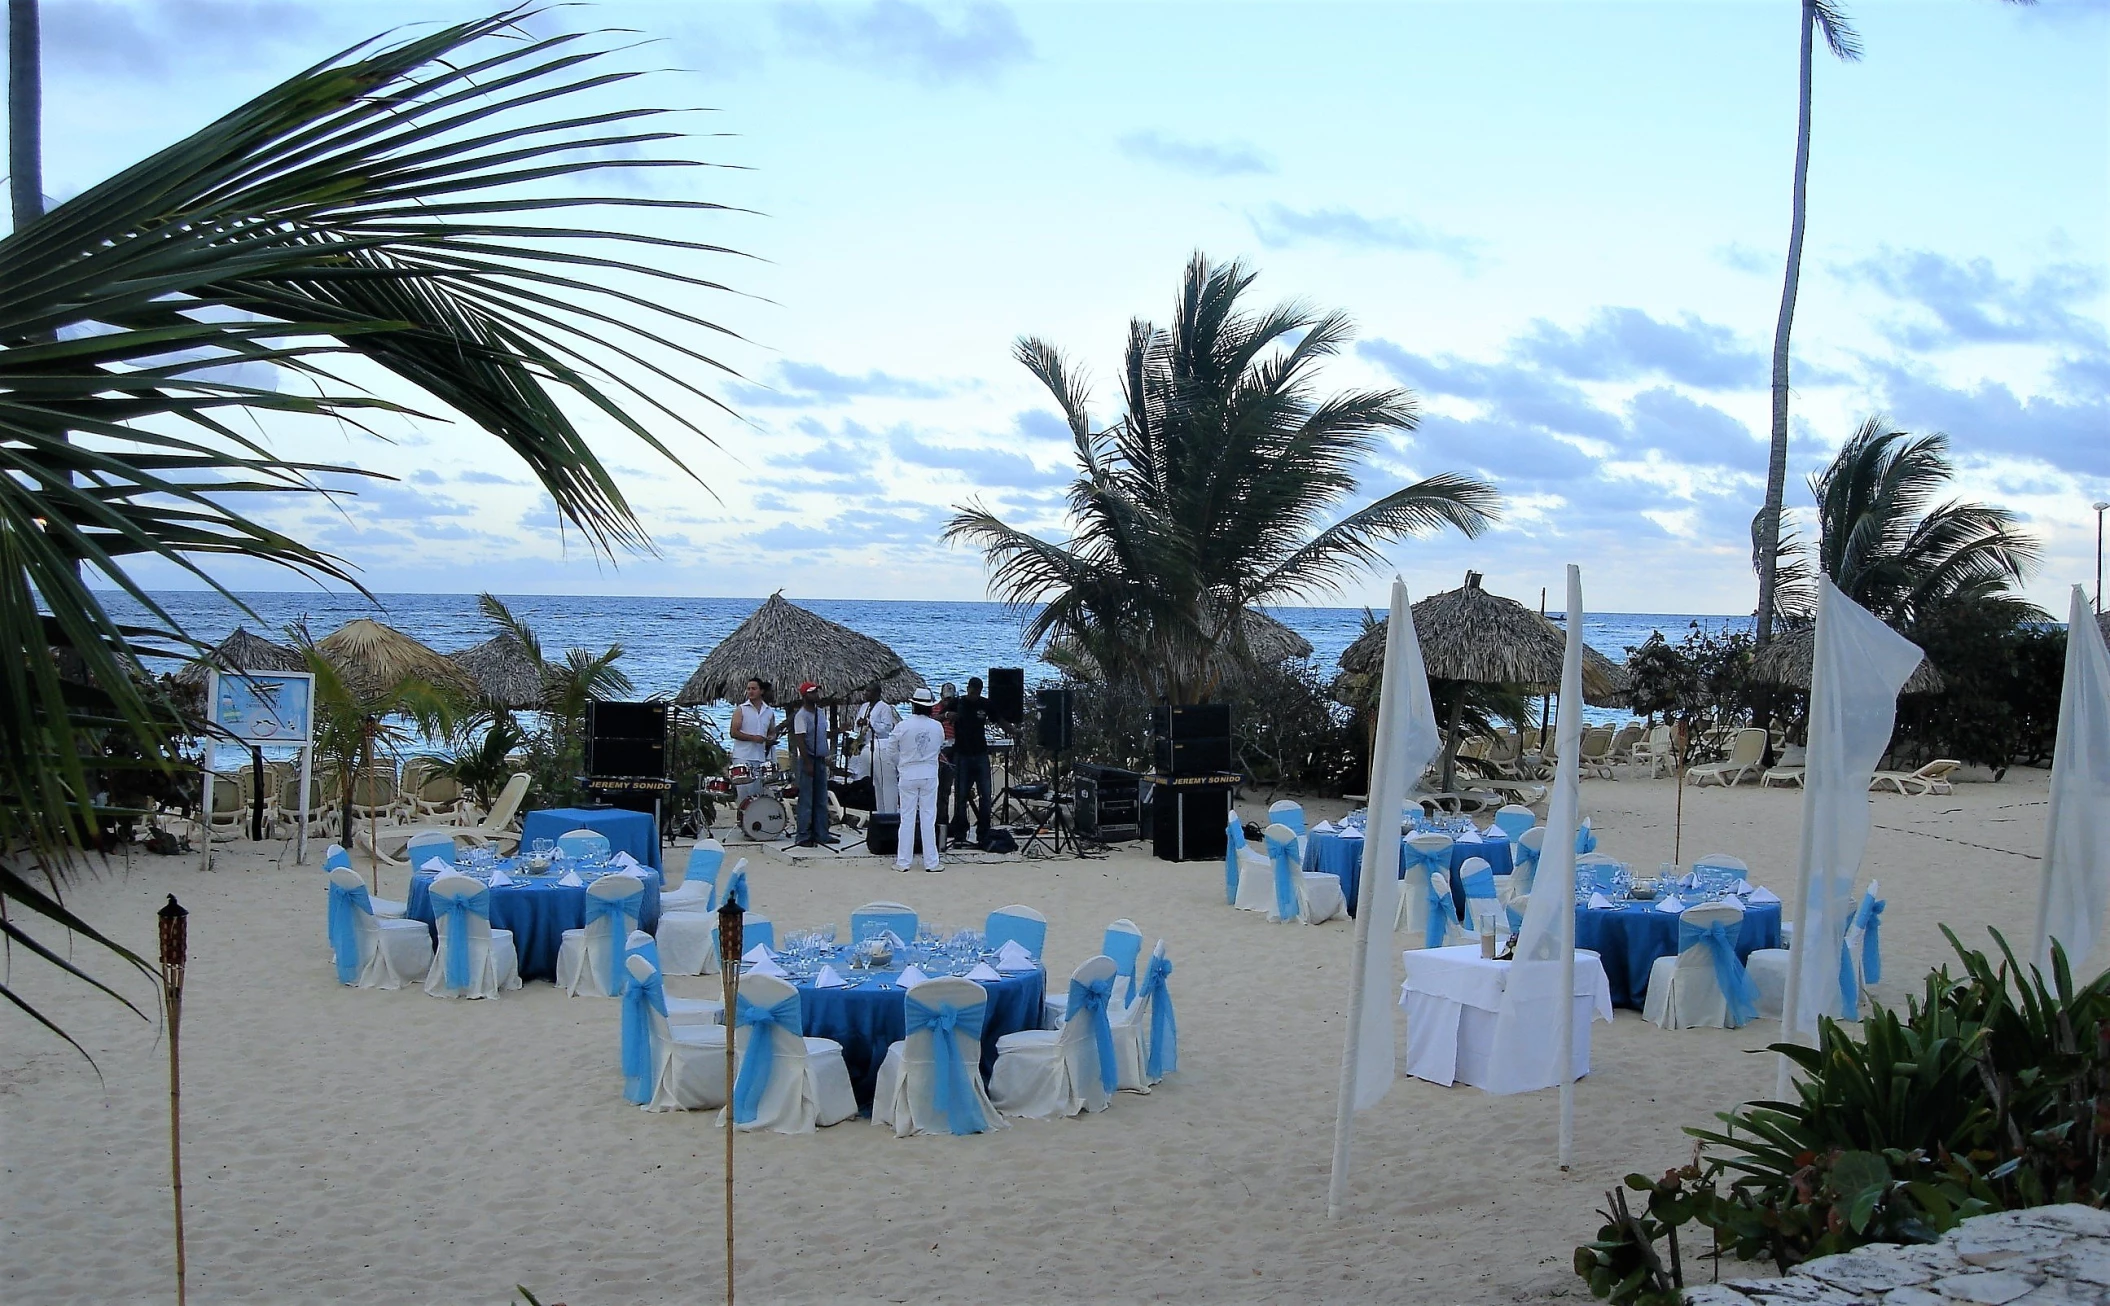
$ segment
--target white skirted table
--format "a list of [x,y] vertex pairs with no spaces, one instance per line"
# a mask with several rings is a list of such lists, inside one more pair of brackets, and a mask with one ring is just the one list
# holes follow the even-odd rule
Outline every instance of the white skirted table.
[[[1482,958],[1477,944],[1404,952],[1406,980],[1400,1002],[1408,1017],[1406,1074],[1446,1086],[1460,1082],[1496,1093],[1517,1093],[1553,1086],[1549,1083],[1517,1082],[1515,1071],[1505,1072],[1493,1064],[1496,1028],[1511,962]],[[1578,949],[1575,959],[1573,1073],[1578,1079],[1589,1071],[1590,1025],[1593,1016],[1609,1022],[1614,1018],[1608,978],[1597,953]]]

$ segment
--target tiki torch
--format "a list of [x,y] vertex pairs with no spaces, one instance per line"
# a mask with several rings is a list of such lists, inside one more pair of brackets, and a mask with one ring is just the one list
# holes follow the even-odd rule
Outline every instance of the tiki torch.
[[186,1302],[186,1268],[184,1236],[180,1120],[180,1018],[187,953],[187,912],[170,893],[166,904],[158,913],[159,957],[163,993],[168,1026],[170,1124],[170,1150],[178,1306]]
[[734,1138],[737,1128],[732,1105],[736,1078],[735,1034],[737,1029],[737,1009],[740,965],[744,953],[743,934],[744,912],[736,897],[729,895],[717,913],[724,1009],[727,1022],[726,1061],[725,1202],[726,1303],[730,1306],[734,1303],[734,1261],[733,1168]]

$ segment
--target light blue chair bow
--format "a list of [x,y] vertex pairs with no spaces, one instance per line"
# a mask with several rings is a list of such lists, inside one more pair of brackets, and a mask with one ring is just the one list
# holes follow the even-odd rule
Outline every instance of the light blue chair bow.
[[1532,847],[1518,839],[1512,846],[1512,865],[1511,888],[1513,893],[1529,894],[1532,890],[1543,849]]
[[962,1008],[944,1002],[934,1008],[918,1000],[912,992],[905,995],[905,1030],[909,1036],[926,1029],[930,1031],[934,1056],[933,1105],[946,1120],[949,1131],[956,1136],[982,1132],[988,1128],[988,1120],[980,1108],[954,1035],[962,1032],[978,1043],[983,1033],[987,1005],[978,1003]]
[[1116,1091],[1118,1075],[1110,1022],[1107,1012],[1113,985],[1112,976],[1088,984],[1075,979],[1070,981],[1065,1019],[1066,1024],[1083,1016],[1088,1020],[1098,1055],[1101,1086],[1110,1095]]
[[[1046,921],[1000,911],[992,912],[985,920],[985,932],[986,947],[999,950],[1005,942],[1015,942],[1038,959],[1044,952],[1048,926]],[[913,941],[914,933],[913,929],[904,939]]]
[[1266,846],[1272,865],[1277,922],[1287,922],[1299,919],[1300,913],[1295,876],[1301,873],[1302,868],[1294,862],[1295,837],[1293,833],[1277,834],[1277,829],[1286,831],[1287,827],[1271,824],[1266,835]]
[[663,1020],[667,1014],[662,976],[656,966],[643,981],[625,971],[626,984],[622,991],[621,1059],[625,1100],[643,1106],[650,1101],[654,1085],[651,1015],[656,1012]]
[[365,885],[340,885],[333,882],[328,885],[328,907],[327,926],[329,939],[334,953],[337,975],[341,984],[352,985],[358,983],[363,963],[357,917],[371,912],[370,897]]
[[1142,940],[1141,933],[1130,930],[1111,927],[1104,933],[1101,952],[1116,963],[1116,979],[1127,977],[1127,1001],[1133,1003],[1138,996],[1137,970]]
[[794,1037],[803,1037],[799,996],[795,993],[771,1007],[762,1007],[742,995],[737,1000],[737,1026],[752,1027],[735,1081],[733,1100],[733,1119],[736,1124],[749,1124],[756,1119],[775,1064],[774,1028],[781,1028]]
[[561,835],[556,842],[558,851],[564,856],[576,860],[597,858],[605,860],[610,854],[612,846],[607,836],[597,832],[573,830]]
[[1177,1070],[1177,1024],[1167,981],[1174,968],[1168,957],[1153,956],[1146,970],[1140,996],[1149,998],[1151,1005],[1150,1045],[1146,1063],[1146,1076],[1151,1082]]
[[1745,966],[1736,956],[1736,946],[1740,925],[1718,920],[1704,925],[1680,919],[1679,947],[1680,953],[1704,943],[1709,952],[1716,980],[1727,1001],[1727,1022],[1733,1029],[1756,1019],[1758,991]]
[[436,917],[436,925],[443,932],[448,955],[444,977],[449,990],[465,990],[471,982],[468,952],[469,920],[472,916],[489,921],[491,893],[487,887],[459,898],[433,894],[431,900]]
[[624,952],[625,962],[631,956],[642,956],[657,970],[661,969],[656,940],[649,934],[633,928]]
[[1596,851],[1598,844],[1597,838],[1589,820],[1586,819],[1579,828],[1576,837],[1576,855],[1583,855]]
[[1447,929],[1442,914],[1450,912],[1455,920],[1455,910],[1449,892],[1438,892],[1432,877],[1439,876],[1449,885],[1451,850],[1449,846],[1424,851],[1409,843],[1402,846],[1402,866],[1411,883],[1418,883],[1428,902],[1427,920],[1425,924],[1425,946],[1429,948],[1441,947]]
[[1237,815],[1234,810],[1230,815],[1227,828],[1225,867],[1226,905],[1235,905],[1240,871],[1240,855],[1246,845],[1245,834]]
[[1875,898],[1872,886],[1863,899],[1857,911],[1855,924],[1863,930],[1861,976],[1866,985],[1881,983],[1882,971],[1880,947],[1880,919],[1887,901]]
[[607,919],[611,946],[606,953],[606,992],[614,994],[623,992],[623,969],[628,936],[637,926],[643,900],[643,893],[603,899],[589,892],[585,897],[584,923],[589,927],[598,919]]

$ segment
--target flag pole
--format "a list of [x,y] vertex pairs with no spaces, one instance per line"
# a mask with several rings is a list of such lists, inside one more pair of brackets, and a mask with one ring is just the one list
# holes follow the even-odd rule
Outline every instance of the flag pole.
[[[1567,628],[1563,664],[1561,717],[1558,727],[1559,783],[1574,785],[1579,795],[1580,768],[1582,597],[1579,566],[1567,565]],[[1559,1056],[1560,1093],[1559,1097],[1558,1162],[1564,1172],[1572,1165],[1575,1082],[1573,1073],[1575,957],[1573,906],[1565,911],[1561,960]]]

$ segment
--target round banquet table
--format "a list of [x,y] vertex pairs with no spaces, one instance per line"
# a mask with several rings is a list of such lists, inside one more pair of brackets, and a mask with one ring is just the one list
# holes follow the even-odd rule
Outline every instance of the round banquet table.
[[[1312,834],[1307,837],[1304,870],[1330,873],[1339,878],[1350,915],[1356,913],[1364,839],[1336,831]],[[1513,867],[1511,844],[1507,839],[1484,839],[1477,842],[1454,842],[1451,858],[1455,901],[1463,901],[1462,887],[1458,881],[1459,870],[1466,861],[1477,856],[1487,861],[1493,874],[1499,876],[1511,874]],[[1403,867],[1407,851],[1402,837]]]
[[[841,957],[834,964],[844,978],[853,981],[853,987],[816,989],[807,978],[792,979],[799,989],[804,1034],[840,1042],[860,1113],[870,1115],[878,1069],[889,1047],[906,1036],[904,991],[896,985],[901,971],[866,972],[849,970]],[[980,1070],[985,1082],[995,1063],[997,1042],[1004,1034],[1041,1028],[1046,979],[1043,968],[1005,975],[997,982],[981,981],[987,993]]]
[[[1657,958],[1677,955],[1679,922],[1677,913],[1657,911],[1653,902],[1627,902],[1610,909],[1575,906],[1575,947],[1598,952],[1607,975],[1614,1005],[1637,1010],[1643,1007],[1650,971]],[[1781,904],[1771,903],[1747,905],[1735,949],[1739,960],[1746,960],[1752,951],[1780,947]]]
[[[490,889],[492,928],[512,931],[522,980],[553,980],[563,931],[585,926],[585,886],[560,886],[557,875],[527,876],[510,861],[501,863],[516,883]],[[433,925],[436,918],[431,904],[430,887],[437,875],[420,871],[412,876],[406,910],[407,916]],[[660,916],[660,886],[658,874],[647,874],[638,928],[654,932]]]
[[520,848],[530,849],[536,840],[546,838],[553,841],[573,829],[588,829],[603,834],[610,842],[610,854],[627,852],[638,862],[654,870],[662,869],[658,828],[653,814],[616,808],[531,810],[522,817]]

